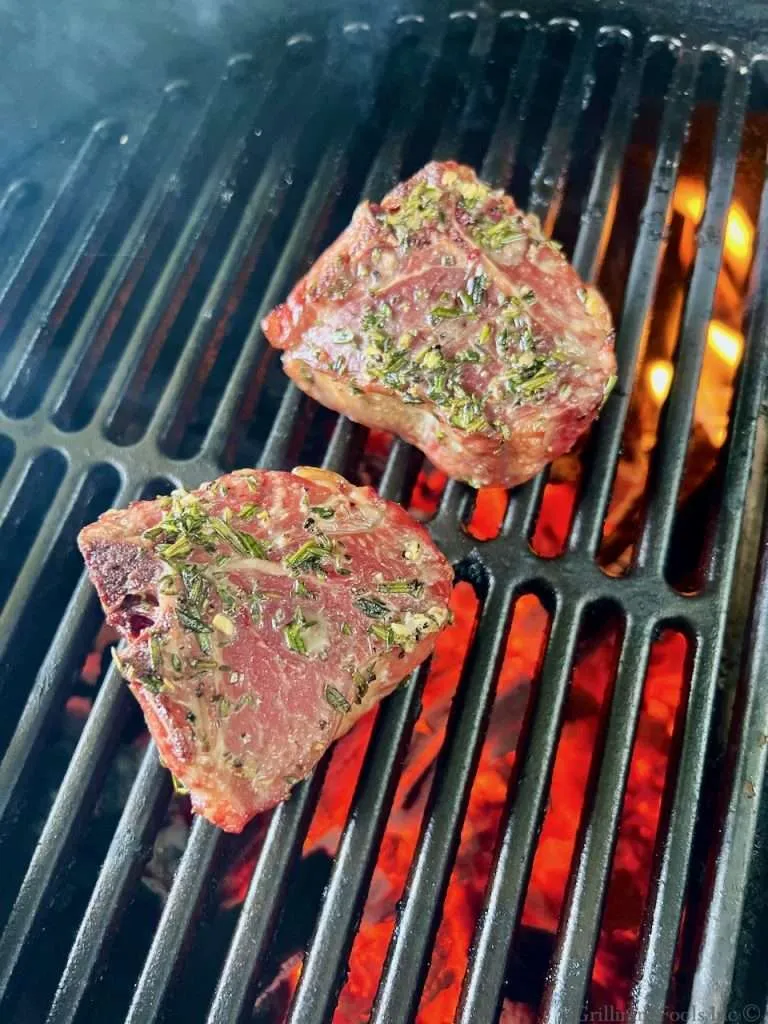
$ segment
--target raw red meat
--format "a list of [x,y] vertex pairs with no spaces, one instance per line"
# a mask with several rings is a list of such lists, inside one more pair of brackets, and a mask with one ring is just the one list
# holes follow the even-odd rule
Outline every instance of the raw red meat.
[[437,635],[447,622],[453,571],[425,532],[402,508],[323,470],[304,468],[289,472],[238,471],[198,489],[109,511],[80,533],[79,544],[109,622],[125,639],[115,659],[141,706],[165,764],[191,793],[194,810],[228,831],[240,831],[252,816],[286,798],[292,786],[309,772],[329,746],[430,654]]
[[612,324],[607,307],[598,292],[581,280],[554,243],[543,235],[537,217],[522,214],[509,196],[480,182],[470,168],[451,162],[430,164],[394,190],[379,205],[366,202],[358,207],[348,228],[262,324],[269,342],[283,350],[284,371],[312,397],[364,424],[393,431],[422,449],[438,469],[472,484],[512,486],[527,479],[574,444],[599,411],[615,379]]

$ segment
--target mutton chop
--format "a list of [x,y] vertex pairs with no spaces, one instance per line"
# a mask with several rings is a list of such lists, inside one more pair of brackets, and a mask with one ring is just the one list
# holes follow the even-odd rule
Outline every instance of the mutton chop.
[[194,809],[222,828],[237,832],[257,813],[285,799],[294,785],[309,773],[327,748],[428,656],[448,619],[453,570],[422,528],[402,508],[327,471],[301,467],[293,472],[237,471],[197,489],[109,511],[81,531],[78,542],[107,617],[124,640],[114,659],[138,700],[164,763],[190,792]]
[[269,342],[283,352],[283,368],[297,385],[317,400],[360,423],[392,431],[422,449],[434,465],[451,476],[475,485],[513,486],[529,478],[576,443],[598,413],[616,379],[611,314],[597,291],[583,282],[554,243],[543,235],[537,218],[521,212],[509,196],[482,183],[468,167],[448,162],[431,163],[376,204],[361,203],[349,226],[262,325]]

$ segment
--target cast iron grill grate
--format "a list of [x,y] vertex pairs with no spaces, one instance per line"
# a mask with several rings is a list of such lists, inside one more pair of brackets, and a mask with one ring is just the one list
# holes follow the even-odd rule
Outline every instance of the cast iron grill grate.
[[[0,618],[3,760],[0,769],[0,835],[5,869],[0,984],[7,1021],[98,1019],[235,1021],[249,1014],[328,766],[324,763],[273,815],[230,944],[206,943],[205,902],[233,843],[205,821],[195,821],[150,942],[145,928],[132,955],[141,873],[170,799],[170,782],[151,745],[103,836],[91,825],[120,742],[136,713],[114,670],[107,671],[76,745],[57,752],[52,739],[100,621],[74,547],[76,530],[106,507],[180,484],[193,486],[237,464],[281,468],[301,460],[353,472],[366,432],[317,408],[285,382],[259,331],[258,320],[344,224],[361,195],[377,195],[431,157],[465,159],[508,188],[566,241],[578,269],[592,280],[602,273],[636,116],[646,102],[657,132],[625,283],[618,337],[620,379],[586,450],[575,512],[562,556],[544,560],[530,546],[547,474],[512,493],[497,537],[480,543],[467,530],[475,498],[467,488],[448,482],[431,523],[431,533],[481,600],[476,633],[460,682],[371,1019],[409,1021],[418,1006],[515,604],[522,593],[538,593],[551,615],[549,637],[465,977],[458,1019],[465,1023],[496,1020],[544,812],[578,635],[594,608],[615,608],[623,621],[622,648],[540,1010],[545,1019],[578,1020],[587,997],[651,644],[666,626],[684,632],[690,644],[689,675],[632,990],[632,1019],[662,1020],[684,947],[689,975],[673,999],[727,1008],[742,906],[736,897],[748,873],[757,802],[744,795],[743,778],[759,788],[764,764],[765,564],[752,609],[752,638],[733,726],[735,761],[722,792],[728,803],[725,833],[712,850],[716,900],[693,941],[681,931],[731,593],[755,453],[766,374],[766,252],[756,254],[754,300],[719,476],[719,503],[702,556],[701,586],[689,595],[670,585],[670,551],[745,120],[760,99],[767,63],[757,55],[584,21],[478,9],[441,19],[408,15],[375,32],[366,23],[265,41],[262,50],[232,58],[212,93],[199,83],[172,81],[155,110],[127,125],[107,118],[94,126],[49,195],[49,181],[12,181],[0,203],[3,278],[0,290],[0,535],[5,561]],[[687,291],[671,390],[664,406],[633,566],[625,575],[608,576],[597,561],[628,409],[666,249],[675,185],[695,104],[705,97],[715,111],[708,193]],[[418,683],[389,699],[378,717],[307,950],[289,1020],[330,1021],[421,698]],[[407,502],[420,461],[405,445],[393,443],[379,485],[385,496]],[[216,961],[211,989],[180,991],[178,976],[200,954]],[[100,859],[85,882],[71,871],[92,840]],[[759,210],[757,237],[765,238],[768,192]],[[124,957],[121,982],[112,972],[115,948]]]

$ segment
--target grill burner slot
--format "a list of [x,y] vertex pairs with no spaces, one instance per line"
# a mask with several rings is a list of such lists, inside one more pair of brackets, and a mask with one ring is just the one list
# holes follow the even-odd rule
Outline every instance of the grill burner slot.
[[[0,621],[3,761],[0,765],[0,846],[6,884],[0,898],[0,1015],[18,1021],[197,1020],[274,1019],[280,1006],[293,1024],[331,1019],[335,1006],[372,1009],[372,1020],[494,1021],[503,998],[520,1014],[573,1018],[610,1000],[644,1020],[729,997],[742,907],[721,894],[740,890],[751,866],[750,850],[765,759],[757,739],[768,731],[761,689],[766,590],[756,592],[727,772],[713,772],[723,744],[710,727],[750,471],[757,491],[764,458],[754,453],[768,360],[766,330],[765,62],[691,38],[686,42],[615,23],[481,9],[324,30],[267,36],[252,53],[230,58],[219,80],[172,81],[148,117],[102,120],[82,136],[70,167],[43,161],[0,197],[0,532],[6,554]],[[77,529],[111,504],[206,480],[235,465],[283,466],[313,461],[375,485],[422,517],[457,568],[457,624],[429,667],[353,732],[284,805],[236,839],[186,817],[118,675],[74,546]],[[513,191],[565,244],[580,271],[603,286],[617,315],[620,380],[585,450],[512,493],[471,491],[441,477],[403,443],[341,420],[288,386],[257,322],[342,227],[362,195],[378,195],[432,157],[459,157]],[[727,378],[726,427],[702,486],[689,483],[699,459],[695,431],[709,422],[694,402],[710,379],[712,352],[735,352],[733,335],[711,333],[730,295],[739,352]],[[650,447],[634,515],[614,512],[631,445],[630,427],[665,359]],[[736,201],[750,245],[744,266],[722,277]],[[713,779],[728,817],[721,836],[708,789]],[[636,901],[623,940],[615,920],[629,892]],[[387,859],[397,841],[408,846],[398,875]],[[634,890],[621,884],[641,850]],[[710,915],[706,865],[717,872]],[[475,841],[482,861],[467,885]]]

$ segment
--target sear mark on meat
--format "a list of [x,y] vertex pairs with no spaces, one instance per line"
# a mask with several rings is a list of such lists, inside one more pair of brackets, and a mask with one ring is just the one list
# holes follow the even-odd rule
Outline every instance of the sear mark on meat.
[[448,618],[453,571],[423,529],[400,507],[327,471],[305,468],[289,472],[238,471],[197,489],[107,512],[80,533],[79,544],[108,620],[124,639],[113,660],[140,703],[162,759],[191,796],[194,809],[225,830],[240,831],[255,814],[286,798],[292,786],[307,775],[328,747],[427,657]]
[[312,397],[362,423],[391,430],[422,449],[439,469],[470,484],[512,486],[525,480],[573,446],[597,414],[615,381],[612,323],[600,293],[583,283],[555,243],[543,235],[537,217],[523,214],[509,196],[480,182],[470,168],[448,162],[432,163],[387,195],[381,204],[361,203],[348,227],[293,290],[287,300],[266,317],[262,326],[270,343],[282,350],[285,372]]

